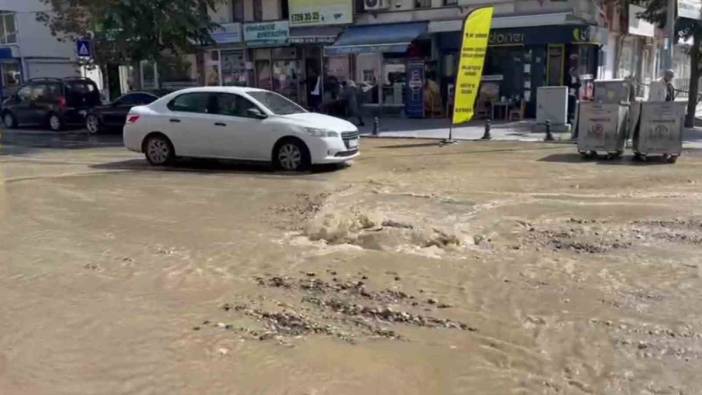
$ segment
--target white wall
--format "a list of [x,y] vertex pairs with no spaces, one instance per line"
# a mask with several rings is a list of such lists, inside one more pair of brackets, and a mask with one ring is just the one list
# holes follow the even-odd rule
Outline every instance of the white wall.
[[16,28],[18,32],[18,44],[20,49],[18,54],[16,49],[12,49],[15,55],[23,57],[64,58],[75,60],[76,56],[75,46],[74,42],[61,42],[56,38],[51,35],[50,29],[41,22],[36,21],[36,11],[46,11],[51,9],[38,0],[0,0],[0,10],[11,11],[17,12],[16,17]]

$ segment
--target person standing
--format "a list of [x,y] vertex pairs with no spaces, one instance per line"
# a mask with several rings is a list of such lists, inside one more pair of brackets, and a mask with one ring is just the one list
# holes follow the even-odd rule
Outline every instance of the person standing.
[[343,99],[346,104],[347,116],[350,119],[357,118],[358,121],[357,126],[366,126],[360,112],[358,96],[359,96],[358,88],[353,80],[347,80],[342,83],[343,91],[342,95]]
[[673,83],[674,78],[675,74],[673,70],[666,70],[663,77],[661,83],[665,84],[666,92],[666,96],[665,101],[670,102],[675,101],[676,93],[675,87]]
[[568,119],[571,123],[575,118],[575,114],[577,106],[580,90],[582,83],[578,71],[579,57],[574,54],[570,56],[569,62],[568,79],[567,83],[568,91]]

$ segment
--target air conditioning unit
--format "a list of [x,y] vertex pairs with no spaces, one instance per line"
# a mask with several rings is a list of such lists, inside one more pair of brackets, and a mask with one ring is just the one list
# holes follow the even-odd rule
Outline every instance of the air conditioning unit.
[[390,4],[389,0],[363,0],[364,4],[364,9],[368,11],[380,10],[384,10],[389,8]]

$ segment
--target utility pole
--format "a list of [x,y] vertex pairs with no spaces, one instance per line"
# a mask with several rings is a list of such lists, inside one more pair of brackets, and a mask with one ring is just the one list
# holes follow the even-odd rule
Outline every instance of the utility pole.
[[665,28],[667,40],[663,58],[661,60],[661,72],[674,68],[674,48],[676,40],[675,32],[677,0],[668,0],[667,5],[667,16]]

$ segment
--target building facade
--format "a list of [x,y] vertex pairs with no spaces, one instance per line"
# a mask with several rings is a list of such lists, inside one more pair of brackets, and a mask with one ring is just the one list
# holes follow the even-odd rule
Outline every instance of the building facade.
[[5,97],[14,93],[18,86],[23,82],[31,78],[76,76],[80,75],[75,43],[70,42],[61,42],[54,37],[47,26],[37,20],[37,12],[49,12],[49,8],[39,0],[0,0],[0,90],[0,96]]
[[[658,49],[662,41],[660,30],[637,19],[638,9],[624,1],[586,0],[317,0],[228,0],[210,15],[222,27],[212,35],[216,43],[188,57],[193,83],[205,85],[232,85],[253,86],[277,91],[304,105],[316,108],[319,100],[327,112],[343,112],[343,108],[334,107],[341,97],[341,82],[352,80],[361,89],[364,109],[372,113],[389,113],[415,117],[440,117],[449,114],[457,68],[463,20],[472,9],[484,6],[496,7],[484,73],[484,92],[492,101],[523,107],[525,115],[533,115],[536,107],[536,90],[542,86],[566,85],[575,73],[583,82],[580,96],[591,95],[590,82],[596,79],[635,78],[643,87],[657,75]],[[155,81],[153,66],[147,72],[141,71],[142,81]]]

